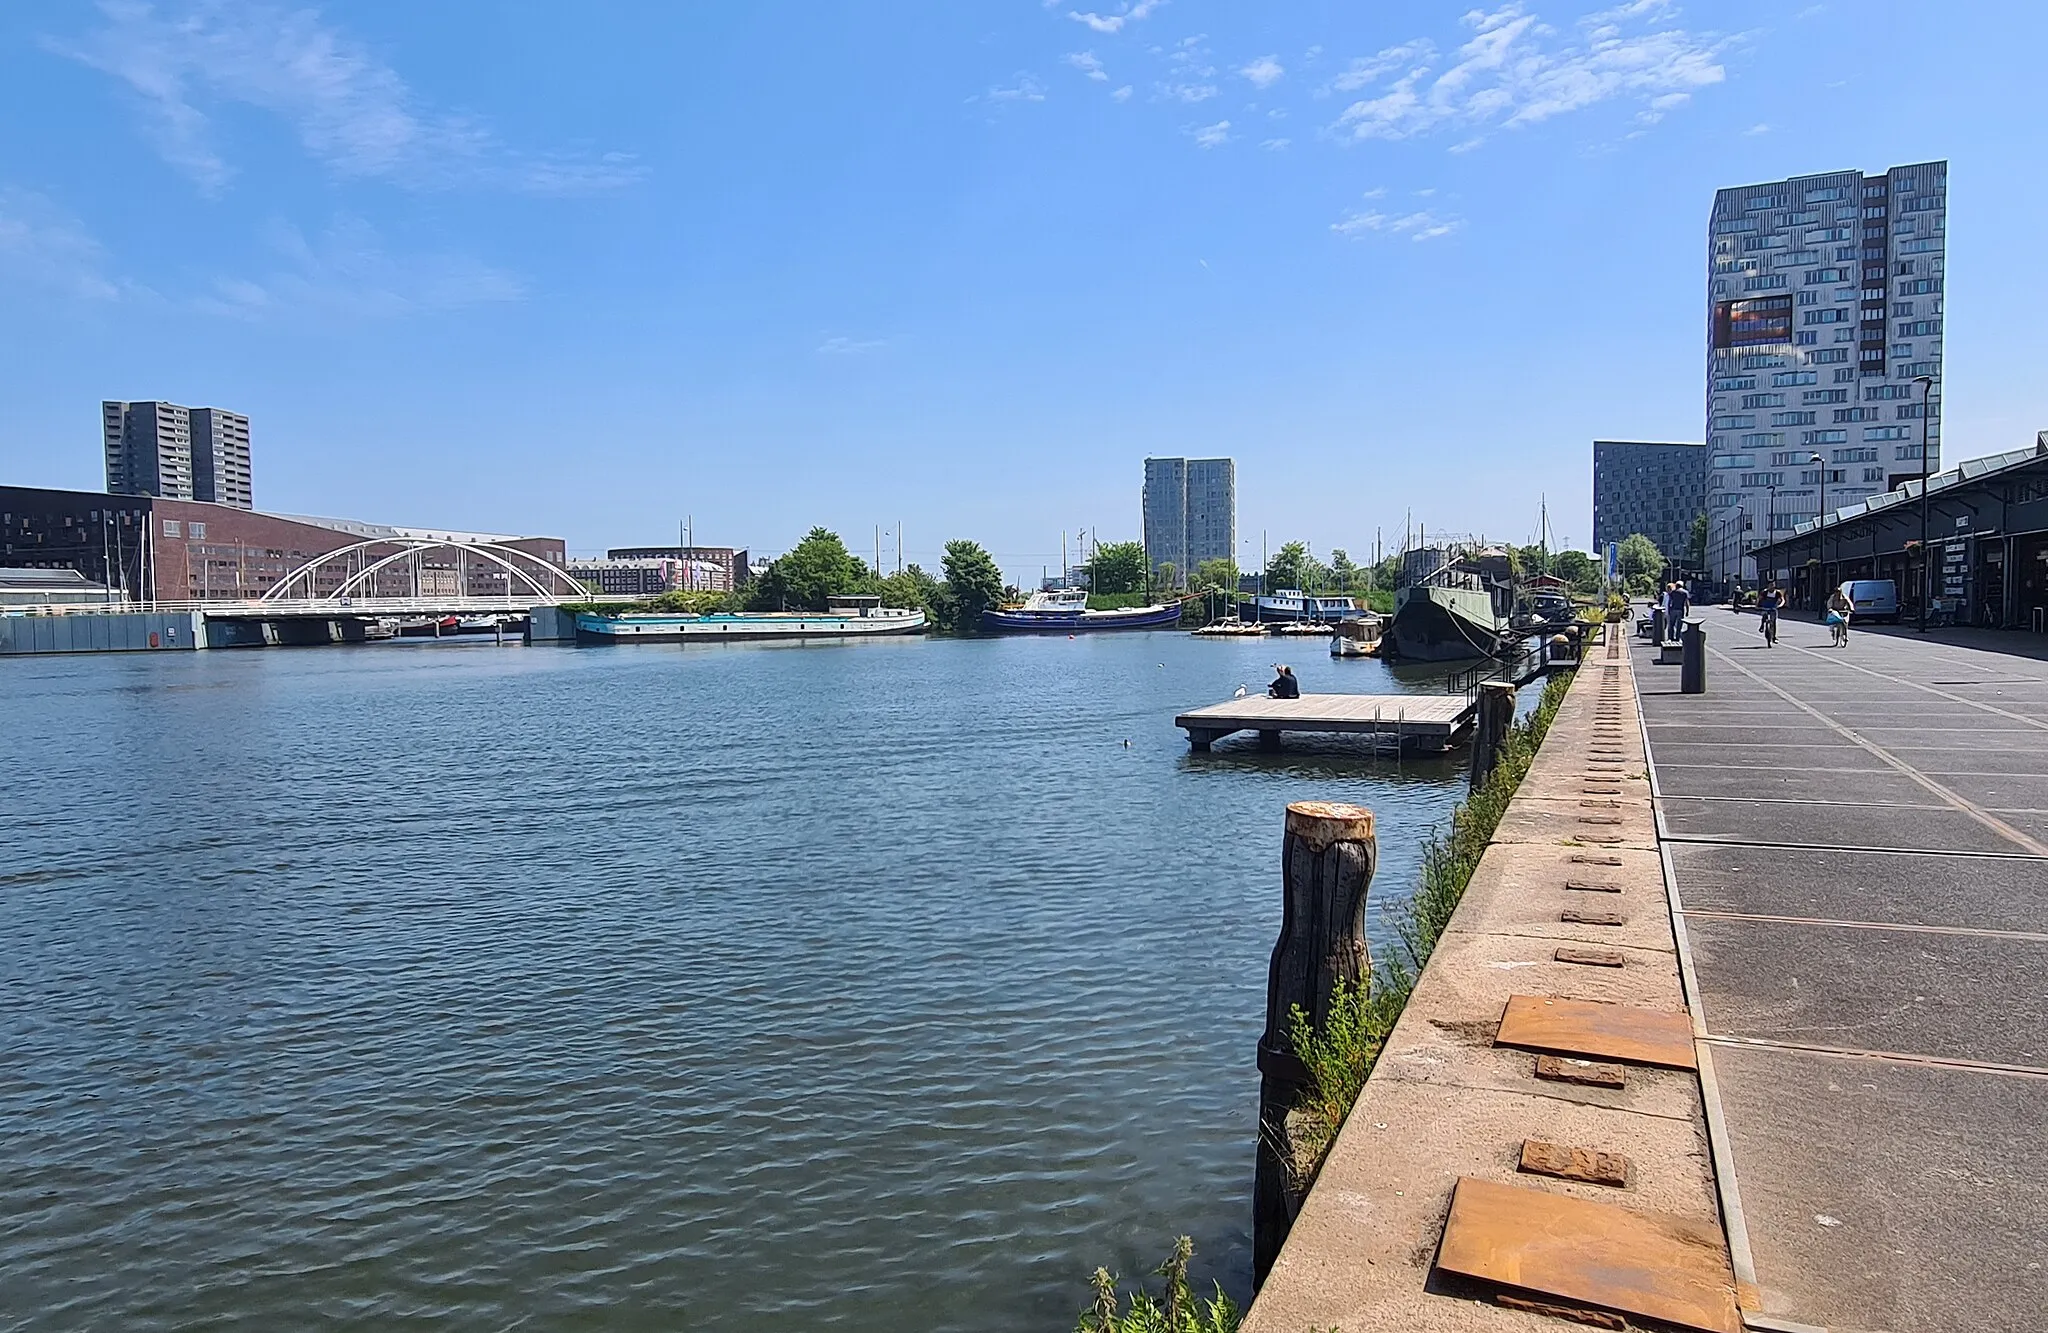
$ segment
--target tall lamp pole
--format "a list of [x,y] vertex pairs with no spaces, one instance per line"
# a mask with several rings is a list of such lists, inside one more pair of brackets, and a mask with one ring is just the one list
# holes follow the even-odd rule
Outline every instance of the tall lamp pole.
[[[1826,522],[1827,513],[1826,498],[1826,463],[1822,455],[1817,452],[1810,455],[1810,462],[1818,467],[1820,509],[1817,519],[1818,525],[1817,543],[1819,552],[1821,578],[1824,583],[1827,575]],[[1824,608],[1826,599],[1822,598]]]
[[1932,376],[1917,376],[1914,381],[1924,389],[1921,403],[1923,476],[1920,508],[1921,530],[1920,542],[1922,566],[1922,584],[1916,632],[1924,634],[1927,628],[1927,612],[1933,589],[1933,579],[1929,538],[1929,493],[1933,468],[1929,450],[1929,426],[1931,415],[1931,392],[1933,381]]
[[[1767,514],[1767,532],[1765,543],[1767,547],[1775,541],[1776,526],[1775,521],[1775,486],[1767,487],[1769,500]],[[1761,569],[1759,573],[1760,581],[1767,586],[1772,580]]]

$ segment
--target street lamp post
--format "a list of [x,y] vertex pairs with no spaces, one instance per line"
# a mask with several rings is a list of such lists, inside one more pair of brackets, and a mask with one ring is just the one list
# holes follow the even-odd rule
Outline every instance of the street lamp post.
[[1931,417],[1931,392],[1933,381],[1932,376],[1917,376],[1914,381],[1924,389],[1921,404],[1922,436],[1922,490],[1920,507],[1922,582],[1916,632],[1925,634],[1927,626],[1927,609],[1932,596],[1933,578],[1929,537],[1929,493],[1933,469],[1929,449],[1929,424]]
[[[1827,514],[1826,497],[1826,463],[1822,455],[1816,452],[1810,455],[1810,462],[1818,467],[1819,489],[1819,504],[1817,542],[1820,563],[1821,579],[1825,582],[1828,568],[1825,527]],[[1822,599],[1824,608],[1826,599]]]

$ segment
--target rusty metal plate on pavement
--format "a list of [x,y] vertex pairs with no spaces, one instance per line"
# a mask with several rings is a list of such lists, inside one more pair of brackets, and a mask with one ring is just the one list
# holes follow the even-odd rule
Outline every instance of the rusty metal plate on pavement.
[[1624,887],[1616,883],[1575,879],[1568,879],[1563,886],[1568,890],[1620,894]]
[[1586,1307],[1536,1300],[1498,1291],[1494,1296],[1495,1302],[1503,1307],[1561,1319],[1591,1327],[1609,1330],[1625,1330],[1627,1326],[1625,1319],[1619,1315]]
[[1566,909],[1558,915],[1561,923],[1606,926],[1619,926],[1625,924],[1625,919],[1617,913],[1610,912],[1575,909]]
[[1602,1058],[1691,1070],[1696,1068],[1691,1019],[1686,1012],[1544,996],[1516,995],[1509,998],[1494,1043],[1553,1053]]
[[1582,799],[1579,803],[1581,808],[1621,809],[1621,803],[1614,800],[1604,800]]
[[1569,964],[1618,968],[1625,965],[1625,957],[1617,951],[1608,949],[1571,947],[1559,947],[1554,954],[1555,961]]
[[1523,1172],[1613,1187],[1625,1187],[1630,1163],[1624,1154],[1556,1144],[1534,1139],[1526,1139],[1522,1146],[1518,1169]]
[[1706,1333],[1741,1333],[1734,1298],[1734,1280],[1724,1237],[1715,1224],[1465,1176],[1458,1181],[1436,1262],[1439,1269],[1484,1281],[1667,1322]]
[[1623,864],[1621,858],[1607,854],[1588,854],[1580,853],[1571,855],[1566,859],[1571,863],[1597,866],[1618,867]]
[[1540,1054],[1535,1060],[1534,1073],[1537,1078],[1585,1086],[1593,1086],[1619,1089],[1625,1086],[1625,1072],[1623,1066]]
[[1582,835],[1582,841],[1597,845],[1615,845],[1624,841],[1619,834],[1590,833]]
[[1592,825],[1620,825],[1623,821],[1620,816],[1608,815],[1582,815],[1577,817],[1577,822]]
[[1586,795],[1596,795],[1617,796],[1622,794],[1622,789],[1614,786],[1595,785],[1588,783],[1582,787],[1582,793]]

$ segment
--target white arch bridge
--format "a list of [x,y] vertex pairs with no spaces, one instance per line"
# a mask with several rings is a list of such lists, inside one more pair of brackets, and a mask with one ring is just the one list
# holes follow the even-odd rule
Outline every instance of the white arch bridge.
[[[559,567],[531,552],[499,542],[388,536],[364,540],[314,556],[284,576],[252,605],[273,614],[401,614],[434,611],[444,613],[499,611],[587,599],[591,593]],[[435,552],[447,553],[437,562],[427,558]],[[490,585],[491,591],[478,591],[479,582]]]

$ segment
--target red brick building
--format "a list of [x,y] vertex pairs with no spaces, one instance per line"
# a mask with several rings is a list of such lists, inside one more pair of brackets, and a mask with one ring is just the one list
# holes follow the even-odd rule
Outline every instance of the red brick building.
[[[526,553],[559,570],[567,563],[562,539],[454,532],[269,514],[205,502],[36,488],[0,487],[0,567],[73,568],[90,580],[122,590],[134,601],[241,600],[258,598],[315,557],[356,547],[292,589],[295,596],[327,596],[386,557],[401,555],[409,542],[434,541],[451,543],[407,555],[368,577],[356,591],[362,597],[523,596],[531,589],[499,564],[472,548],[486,542]],[[516,558],[542,584],[550,581],[544,573]]]

